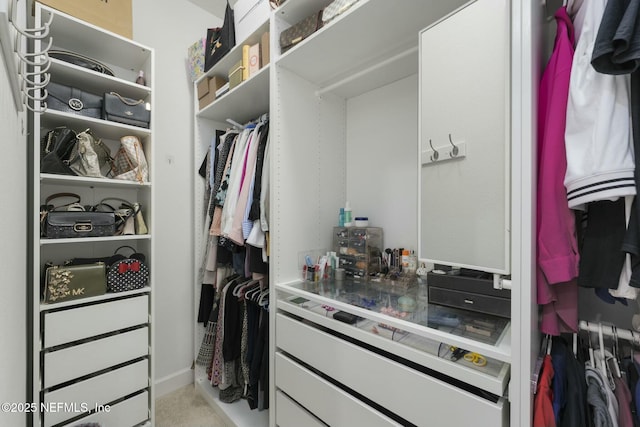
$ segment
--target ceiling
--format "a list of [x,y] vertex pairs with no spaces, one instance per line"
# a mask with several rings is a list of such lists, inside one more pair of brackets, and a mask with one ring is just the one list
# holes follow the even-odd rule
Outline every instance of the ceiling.
[[[196,5],[218,17],[222,20],[224,16],[227,0],[188,0],[192,3]],[[233,7],[237,0],[229,0],[230,5]]]

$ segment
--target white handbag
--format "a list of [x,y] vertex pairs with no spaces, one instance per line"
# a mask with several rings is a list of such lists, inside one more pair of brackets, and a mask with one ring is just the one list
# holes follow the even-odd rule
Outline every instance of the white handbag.
[[120,140],[121,145],[113,160],[113,178],[116,179],[135,181],[143,183],[148,181],[148,166],[142,145],[139,139],[135,136],[123,136]]
[[104,177],[101,168],[111,161],[110,150],[101,140],[96,138],[91,134],[89,128],[83,132],[77,134],[77,141],[71,153],[69,160],[69,166],[77,175],[87,177],[97,177],[99,178]]
[[324,9],[322,15],[322,19],[323,25],[327,23],[339,15],[344,12],[355,3],[358,1],[356,0],[334,0]]

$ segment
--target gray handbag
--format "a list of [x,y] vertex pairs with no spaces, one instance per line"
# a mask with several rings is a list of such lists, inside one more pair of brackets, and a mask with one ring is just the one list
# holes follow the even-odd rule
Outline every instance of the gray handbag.
[[101,140],[94,137],[91,133],[89,129],[77,134],[77,141],[73,149],[68,163],[70,168],[79,176],[92,177],[96,177],[100,178],[105,176],[102,172],[103,168],[111,163],[111,155],[110,150]]
[[104,104],[103,119],[120,123],[147,128],[149,128],[150,116],[150,110],[147,109],[147,104],[142,100],[136,100],[124,97],[115,92],[104,93]]

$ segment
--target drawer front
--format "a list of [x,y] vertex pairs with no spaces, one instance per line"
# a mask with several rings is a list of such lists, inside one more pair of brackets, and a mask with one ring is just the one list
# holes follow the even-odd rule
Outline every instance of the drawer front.
[[52,407],[59,403],[63,403],[72,410],[57,412],[49,411],[44,414],[44,421],[45,427],[49,427],[76,416],[86,408],[90,410],[99,405],[103,405],[148,387],[149,383],[149,375],[148,360],[145,359],[127,366],[105,373],[51,392],[44,393],[43,403]]
[[44,387],[46,388],[108,368],[148,354],[149,340],[149,330],[147,326],[142,328],[55,351],[44,353]]
[[[352,426],[354,420],[358,420],[358,425],[370,427],[378,427],[401,426],[401,425],[305,368],[280,353],[276,353],[275,369],[276,373],[276,386],[285,392],[327,424],[334,427],[347,426]],[[304,419],[309,423],[305,424],[295,420],[290,424],[280,424],[281,417],[285,418],[290,413],[280,414],[281,407],[277,405],[276,416],[280,427],[290,426],[295,427],[303,425],[315,426],[323,423],[312,424],[308,422],[316,419],[309,415]]]
[[114,301],[53,312],[44,313],[44,347],[46,348],[130,327],[148,323],[148,295],[141,296]]
[[429,302],[433,304],[437,304],[460,308],[477,312],[505,317],[510,317],[510,307],[511,303],[510,299],[453,290],[434,287],[429,287]]
[[[438,426],[455,426],[472,425],[481,419],[484,424],[497,427],[502,426],[507,416],[507,405],[500,401],[495,403],[460,389],[446,382],[429,376],[396,362],[285,316],[279,313],[276,317],[276,345],[293,356],[409,421],[417,425],[424,425],[427,420],[429,425]],[[281,377],[281,373],[276,368],[276,384],[287,379]],[[451,410],[452,402],[456,402],[456,407],[466,409],[463,411]],[[289,394],[297,400],[298,396]]]
[[326,427],[326,424],[320,421],[305,409],[292,400],[279,390],[276,390],[276,424],[280,427]]
[[75,426],[81,424],[97,423],[102,427],[130,427],[141,423],[149,419],[149,396],[146,391],[109,407],[109,411],[104,410],[96,412],[71,424],[71,426]]

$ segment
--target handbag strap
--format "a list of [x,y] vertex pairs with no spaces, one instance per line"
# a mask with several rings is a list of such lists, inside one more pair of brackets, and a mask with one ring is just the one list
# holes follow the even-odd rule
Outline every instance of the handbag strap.
[[130,106],[134,106],[142,104],[144,101],[141,99],[136,101],[126,98],[122,97],[121,95],[116,92],[110,92],[110,94],[115,96],[119,98],[121,102],[125,104]]
[[126,248],[131,250],[133,254],[137,252],[136,249],[131,246],[125,245],[119,247],[114,251],[114,255],[117,255],[121,249],[125,249]]
[[[51,195],[46,198],[45,203],[46,206],[51,206],[50,210],[54,210],[63,207],[67,207],[72,205],[79,204],[81,197],[75,193],[65,192],[57,193]],[[50,203],[54,200],[60,198],[66,198],[71,197],[77,200],[59,206],[55,206]]]

